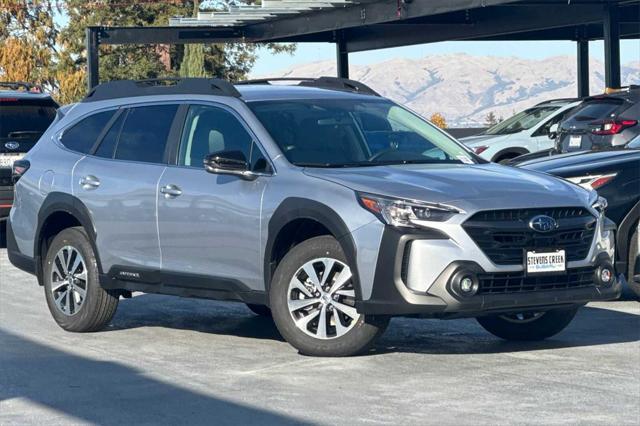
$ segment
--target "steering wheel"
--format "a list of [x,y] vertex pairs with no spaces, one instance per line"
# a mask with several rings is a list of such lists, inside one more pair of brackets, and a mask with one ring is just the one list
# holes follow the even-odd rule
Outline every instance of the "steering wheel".
[[397,152],[397,148],[387,148],[374,154],[368,158],[368,161],[373,161],[377,160],[386,155],[390,153]]

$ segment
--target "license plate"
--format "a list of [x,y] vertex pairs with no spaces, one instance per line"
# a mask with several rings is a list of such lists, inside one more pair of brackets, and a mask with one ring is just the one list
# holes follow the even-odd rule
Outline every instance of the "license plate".
[[581,143],[582,137],[579,135],[572,135],[571,137],[570,135],[569,146],[569,147],[573,148],[577,148],[581,147]]
[[6,167],[10,168],[12,167],[14,162],[21,159],[24,155],[25,154],[0,154],[0,167]]
[[526,251],[526,268],[527,274],[556,273],[566,271],[566,261],[565,250],[556,250],[554,251],[546,251],[542,252],[530,251]]

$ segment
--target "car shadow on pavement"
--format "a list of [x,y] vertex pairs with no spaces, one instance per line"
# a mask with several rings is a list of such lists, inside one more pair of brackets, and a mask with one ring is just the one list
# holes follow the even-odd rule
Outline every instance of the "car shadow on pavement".
[[[298,419],[217,398],[149,377],[142,371],[116,362],[95,360],[59,350],[18,336],[0,329],[0,406],[4,407],[0,412],[0,423],[22,423],[24,419],[11,419],[10,399],[21,398],[72,417],[72,422],[88,422],[101,425],[142,424],[246,424],[264,425],[269,424],[309,424]],[[38,423],[47,423],[45,418],[34,418],[32,413],[30,418]]]
[[[569,327],[553,338],[536,342],[507,342],[491,335],[483,329],[472,319],[447,320],[403,318],[394,318],[388,329],[369,353],[371,355],[398,352],[430,354],[483,354],[528,351],[632,342],[640,340],[640,315],[605,308],[587,306],[580,309],[576,317]],[[254,315],[242,304],[204,300],[186,299],[157,295],[143,294],[128,300],[121,301],[118,311],[107,331],[131,329],[141,327],[158,327],[265,340],[283,340],[271,319]]]
[[[445,330],[431,331],[428,324],[438,320],[425,320],[415,319],[407,320],[416,324],[402,324],[407,328],[391,327],[378,343],[373,353],[380,354],[394,352],[450,355],[503,353],[594,346],[640,341],[640,315],[608,309],[587,306],[580,309],[575,319],[566,329],[554,337],[541,341],[506,341],[493,336],[483,329],[473,320],[453,320],[468,322],[458,331],[449,327]],[[425,321],[424,325],[419,323]]]
[[212,301],[147,294],[142,294],[130,299],[121,300],[116,314],[106,331],[124,330],[142,327],[162,327],[172,329],[187,330],[220,335],[229,335],[246,338],[283,341],[273,321],[269,318],[261,317],[254,314],[241,303]]

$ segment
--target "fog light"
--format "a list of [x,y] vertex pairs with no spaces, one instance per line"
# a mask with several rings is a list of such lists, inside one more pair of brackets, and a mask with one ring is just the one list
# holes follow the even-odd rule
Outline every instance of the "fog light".
[[472,291],[474,286],[474,282],[472,278],[468,277],[464,277],[460,282],[460,290],[465,293],[468,293]]
[[607,268],[602,268],[600,272],[600,279],[603,284],[609,284],[611,280],[613,275],[611,270]]

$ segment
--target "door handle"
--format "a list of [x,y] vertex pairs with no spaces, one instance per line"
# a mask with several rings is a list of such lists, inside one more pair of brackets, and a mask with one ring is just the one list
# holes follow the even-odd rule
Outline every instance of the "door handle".
[[160,192],[166,196],[164,197],[168,199],[172,198],[175,198],[181,195],[182,191],[178,186],[171,184],[165,186],[161,187]]
[[92,190],[98,188],[100,185],[100,180],[96,177],[92,175],[88,175],[86,176],[81,178],[79,182],[79,183],[84,190]]

